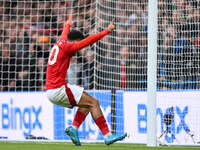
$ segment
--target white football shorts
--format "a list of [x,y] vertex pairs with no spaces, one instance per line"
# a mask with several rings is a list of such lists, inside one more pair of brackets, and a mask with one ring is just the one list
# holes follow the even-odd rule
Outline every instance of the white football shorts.
[[62,87],[55,89],[50,89],[46,91],[47,96],[50,101],[54,104],[65,107],[72,108],[78,104],[82,95],[84,88],[82,87],[76,86],[78,85],[74,85],[66,84],[68,85],[63,85]]

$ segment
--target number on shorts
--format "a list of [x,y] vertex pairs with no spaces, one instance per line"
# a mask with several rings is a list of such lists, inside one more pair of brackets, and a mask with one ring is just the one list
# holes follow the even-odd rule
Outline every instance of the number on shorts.
[[49,59],[48,63],[49,61],[49,65],[53,65],[57,60],[57,58],[59,51],[59,47],[56,45],[54,45],[50,53]]

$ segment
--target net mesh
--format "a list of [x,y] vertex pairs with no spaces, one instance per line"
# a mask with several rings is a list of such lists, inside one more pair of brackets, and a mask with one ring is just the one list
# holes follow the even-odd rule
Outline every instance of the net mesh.
[[199,88],[198,82],[199,64],[199,42],[198,44],[199,38],[199,17],[198,2],[190,1],[179,1],[175,2],[171,1],[159,1],[159,33],[158,31],[159,37],[158,59],[159,69],[158,73],[159,75],[159,88],[164,89],[195,89]]
[[[163,114],[163,125],[158,123],[158,130],[162,132],[157,134],[160,141],[165,143],[188,144],[194,144],[198,143],[199,139],[199,129],[196,128],[199,124],[198,118],[199,114],[194,112],[199,106],[198,90],[199,88],[199,27],[199,1],[195,1],[185,0],[174,1],[168,0],[169,1],[160,0],[158,6],[159,11],[158,16],[158,76],[157,81],[158,89],[162,91],[158,94],[157,99],[157,103],[158,107],[162,108]],[[158,109],[157,116],[162,117],[159,108]]]
[[[1,40],[1,69],[0,73],[1,79],[1,91],[43,91],[45,86],[46,76],[46,67],[49,51],[53,45],[59,38],[65,22],[72,12],[74,24],[72,28],[78,29],[82,31],[86,37],[91,34],[99,32],[107,28],[110,21],[114,18],[116,18],[115,22],[118,29],[97,43],[78,52],[75,57],[71,60],[71,64],[66,79],[71,84],[75,83],[82,86],[86,89],[110,89],[114,87],[117,89],[146,89],[147,39],[147,2],[115,1],[117,2],[105,1],[86,1],[1,1]],[[118,61],[122,58],[123,62]]]

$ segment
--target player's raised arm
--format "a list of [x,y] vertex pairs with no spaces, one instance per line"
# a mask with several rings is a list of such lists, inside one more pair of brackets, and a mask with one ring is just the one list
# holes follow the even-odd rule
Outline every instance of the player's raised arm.
[[96,42],[102,38],[106,35],[112,32],[112,31],[115,27],[113,24],[114,20],[115,19],[113,19],[108,26],[109,27],[105,30],[96,34],[92,35],[91,35],[85,39],[80,41],[81,42],[77,42],[74,46],[75,46],[74,49],[76,51],[81,49],[92,44]]
[[70,15],[68,20],[67,21],[65,26],[63,30],[60,38],[65,38],[63,39],[67,40],[67,35],[69,32],[69,30],[72,24],[73,24],[72,19],[72,15]]

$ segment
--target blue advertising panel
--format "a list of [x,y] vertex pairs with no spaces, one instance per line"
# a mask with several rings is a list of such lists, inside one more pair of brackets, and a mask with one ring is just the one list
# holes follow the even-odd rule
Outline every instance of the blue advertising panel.
[[45,93],[43,92],[1,92],[0,95],[0,138],[5,137],[6,139],[13,140],[25,140],[29,135],[33,135],[36,137],[41,137],[41,136],[45,137],[49,139],[53,139],[53,105],[48,100]]
[[[199,128],[200,120],[198,115],[200,103],[200,91],[162,91],[157,93],[157,107],[156,111],[157,125],[157,141],[162,143],[171,144],[171,143],[176,144],[194,144],[200,140],[199,132]],[[146,143],[147,139],[146,140],[147,134],[147,92],[137,91],[127,91],[123,93],[124,115],[124,127],[126,131],[130,134],[130,138],[126,138],[125,141],[129,142],[138,143]]]

